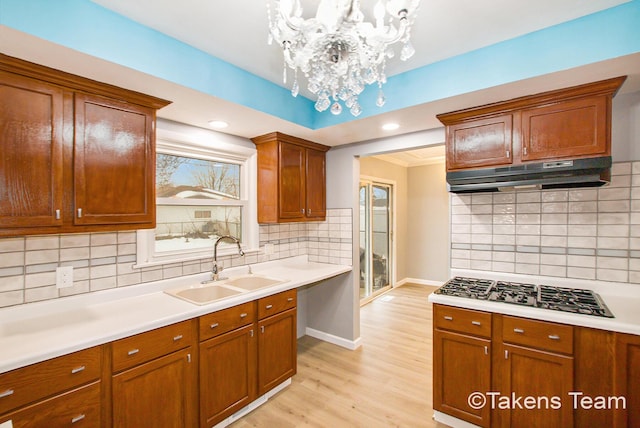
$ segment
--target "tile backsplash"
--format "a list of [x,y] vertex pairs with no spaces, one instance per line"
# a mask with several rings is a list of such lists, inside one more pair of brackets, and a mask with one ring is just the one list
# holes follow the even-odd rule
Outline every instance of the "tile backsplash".
[[[134,268],[136,261],[136,231],[118,232],[33,236],[0,239],[0,307],[9,306],[131,285],[210,271],[212,258],[140,268]],[[310,261],[352,265],[352,209],[330,209],[324,222],[260,225],[260,253],[248,253],[245,257],[225,256],[219,258],[226,267],[233,267],[307,254]],[[74,285],[60,290],[55,287],[57,266],[73,266]],[[263,249],[265,244],[273,244],[273,253],[265,255]]]
[[605,187],[495,193],[480,193],[467,195],[451,194],[451,268],[458,268],[619,282],[640,283],[640,161],[613,164],[611,183]]

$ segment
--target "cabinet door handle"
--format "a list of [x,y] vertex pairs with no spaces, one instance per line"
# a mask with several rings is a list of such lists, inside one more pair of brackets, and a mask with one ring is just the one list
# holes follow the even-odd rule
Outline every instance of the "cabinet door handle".
[[56,209],[55,212],[55,219],[58,220],[61,218],[61,213],[60,209]]
[[139,351],[139,349],[133,349],[129,351],[128,350],[128,354],[129,356],[137,354]]
[[12,389],[8,389],[3,392],[0,393],[0,398],[3,398],[14,394],[14,390]]
[[219,323],[213,323],[215,324],[211,324],[210,327],[212,329],[214,329],[219,326]]
[[254,329],[250,330],[250,337],[254,337],[254,330],[252,330]]
[[287,300],[288,302],[292,302],[293,300],[292,296],[291,298],[290,296]]
[[261,329],[261,333],[263,333],[264,335],[265,328],[266,327],[262,326],[259,328]]
[[85,414],[81,414],[77,416],[73,418],[72,417],[71,423],[73,424],[82,420],[85,418]]
[[506,156],[507,158],[511,158],[511,153],[508,149],[506,152]]
[[77,211],[77,216],[78,218],[82,218],[82,208],[78,208]]
[[74,374],[84,371],[86,367],[84,366],[80,366],[71,370],[71,373]]
[[523,155],[526,156],[527,156],[528,152],[527,146],[524,146],[523,149]]
[[520,334],[524,334],[524,330],[520,328],[515,328],[512,330],[516,333]]
[[241,313],[240,316],[240,318],[244,318],[247,317],[248,314],[246,313]]
[[178,335],[174,337],[173,336],[173,341],[176,342],[182,339],[183,337],[183,335]]
[[477,321],[473,321],[471,322],[473,325],[480,326],[481,326],[481,322]]
[[549,335],[548,338],[552,340],[560,340],[560,336],[558,335]]
[[484,351],[485,355],[488,355],[488,346],[484,346]]
[[267,305],[266,304],[266,309],[270,309],[273,308],[273,305],[271,304]]
[[448,321],[453,321],[453,317],[451,316],[444,316],[444,319]]
[[187,355],[187,359],[188,363],[191,363],[191,355],[189,352]]
[[506,349],[504,353],[505,359],[508,359],[509,351],[507,350]]

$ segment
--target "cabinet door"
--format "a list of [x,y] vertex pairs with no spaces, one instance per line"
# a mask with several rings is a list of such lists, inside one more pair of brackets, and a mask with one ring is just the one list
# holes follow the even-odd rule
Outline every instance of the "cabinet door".
[[434,409],[482,427],[490,427],[490,406],[486,405],[480,409],[474,409],[470,407],[468,401],[471,394],[475,392],[485,393],[491,391],[491,340],[479,338],[434,329],[434,352],[433,381]]
[[326,216],[326,157],[325,152],[309,149],[307,149],[306,168],[306,217],[310,219],[324,219]]
[[261,396],[295,374],[297,370],[296,309],[290,309],[259,321],[258,362],[258,396]]
[[279,190],[279,217],[282,219],[297,219],[304,218],[305,214],[305,148],[289,143],[281,142],[279,146],[279,161],[280,165]]
[[607,141],[610,134],[610,120],[608,116],[608,96],[595,96],[582,99],[565,101],[523,110],[521,118],[522,122],[522,151],[521,160],[530,161],[571,157],[583,157],[601,155],[607,155]]
[[60,88],[28,78],[5,72],[0,72],[0,222],[3,227],[32,227],[61,226],[63,175],[62,166],[63,134],[63,92]]
[[179,428],[197,426],[196,414],[197,404],[195,391],[197,391],[197,370],[191,362],[191,349],[189,348],[151,361],[113,376],[112,388],[113,414],[113,426],[135,428],[152,426],[156,428]]
[[143,227],[153,227],[155,220],[155,205],[154,190],[155,174],[154,113],[153,109],[92,95],[76,93],[75,100],[74,192],[75,224],[91,225],[129,223],[136,224],[147,224]]
[[[573,403],[569,393],[573,391],[573,357],[566,356],[512,345],[504,345],[502,364],[499,381],[502,385],[498,389],[500,396],[496,398],[496,406],[499,410],[502,427],[535,427],[542,428],[573,427]],[[508,398],[510,402],[500,405],[502,396]],[[522,397],[517,403],[514,398]]]
[[498,116],[470,121],[448,126],[446,132],[447,170],[507,165],[512,163],[513,118],[510,113]]
[[618,333],[616,339],[616,364],[615,385],[616,397],[626,397],[626,410],[617,410],[614,412],[615,426],[621,428],[640,427],[640,336]]
[[256,348],[255,323],[200,343],[200,419],[202,427],[211,427],[247,405],[256,398],[256,385],[257,353]]

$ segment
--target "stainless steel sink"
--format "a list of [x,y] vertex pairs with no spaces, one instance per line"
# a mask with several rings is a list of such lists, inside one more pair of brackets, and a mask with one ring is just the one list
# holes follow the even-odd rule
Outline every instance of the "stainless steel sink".
[[254,290],[274,285],[280,284],[285,282],[287,282],[283,280],[260,275],[251,274],[243,276],[234,277],[224,281],[224,284],[243,289],[244,290]]
[[175,289],[165,290],[165,293],[197,305],[203,305],[244,293],[251,291],[283,283],[288,281],[260,275],[250,274],[230,278],[214,282],[203,283],[195,285],[185,286]]

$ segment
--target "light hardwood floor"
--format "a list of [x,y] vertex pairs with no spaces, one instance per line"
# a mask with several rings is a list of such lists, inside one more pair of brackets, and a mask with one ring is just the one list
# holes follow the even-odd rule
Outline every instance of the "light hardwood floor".
[[232,425],[233,428],[259,427],[282,428],[306,426],[315,427],[396,427],[445,428],[432,420],[432,307],[427,301],[427,295],[436,288],[406,283],[361,308],[361,326],[362,346],[355,352],[306,336],[298,340],[298,372],[291,385],[259,408]]

